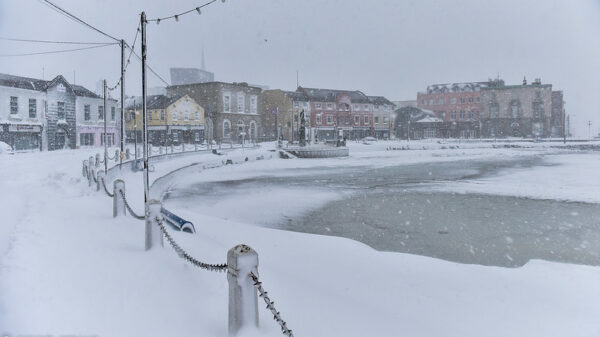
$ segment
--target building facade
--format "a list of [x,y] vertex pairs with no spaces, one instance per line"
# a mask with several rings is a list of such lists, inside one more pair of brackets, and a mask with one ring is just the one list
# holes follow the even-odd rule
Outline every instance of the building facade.
[[489,82],[467,82],[464,83],[435,84],[428,86],[426,91],[417,93],[417,108],[434,111],[435,117],[443,121],[438,130],[438,138],[474,138],[479,136],[480,129],[479,120],[479,116],[481,109],[481,90],[489,85]]
[[259,109],[262,119],[262,129],[259,138],[266,140],[271,140],[276,139],[278,134],[283,139],[290,141],[297,141],[299,138],[299,130],[301,123],[301,113],[304,112],[306,131],[305,137],[310,140],[310,107],[308,98],[301,92],[285,91],[276,89],[274,90],[266,90],[261,93],[259,101]]
[[258,111],[258,100],[262,89],[250,86],[246,83],[209,82],[181,85],[175,85],[167,87],[167,95],[188,95],[204,108],[206,123],[206,136],[209,141],[226,142],[240,142],[248,140],[256,140],[261,129],[261,116]]
[[565,107],[565,103],[562,91],[552,91],[551,97],[552,101],[551,126],[551,137],[561,137],[566,136],[566,128]]
[[[76,85],[72,85],[74,91],[76,95],[75,109],[76,111],[76,147],[103,147],[106,140],[108,147],[118,144],[120,137],[120,104],[115,100],[111,98],[107,98],[107,107],[104,106],[104,99],[96,94],[81,86]],[[106,134],[105,136],[104,121],[106,117]]]
[[390,101],[382,96],[369,96],[369,98],[373,104],[373,136],[378,139],[389,139],[393,131],[393,117],[395,108],[395,104]]
[[316,140],[331,140],[344,137],[348,139],[357,139],[374,135],[373,122],[373,103],[368,96],[359,91],[349,91],[329,89],[306,88],[298,87],[297,91],[305,95],[308,99],[310,110],[310,124]]
[[481,114],[482,136],[487,138],[524,137],[551,137],[552,85],[548,84],[542,84],[540,79],[537,79],[529,85],[524,79],[523,85],[505,85],[503,80],[496,80],[487,87],[481,90]]
[[[155,146],[164,146],[202,143],[205,139],[205,111],[196,101],[187,95],[177,95],[173,96],[159,95],[147,96],[147,114],[148,142]],[[126,130],[128,142],[136,142],[141,140],[142,126],[142,106],[140,98],[135,105],[128,106],[126,117]]]

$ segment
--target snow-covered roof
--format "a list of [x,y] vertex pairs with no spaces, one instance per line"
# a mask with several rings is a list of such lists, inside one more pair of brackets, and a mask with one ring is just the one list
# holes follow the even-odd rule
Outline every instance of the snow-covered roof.
[[418,123],[439,123],[443,122],[443,120],[439,118],[429,116],[431,117],[426,117],[421,119],[415,122]]

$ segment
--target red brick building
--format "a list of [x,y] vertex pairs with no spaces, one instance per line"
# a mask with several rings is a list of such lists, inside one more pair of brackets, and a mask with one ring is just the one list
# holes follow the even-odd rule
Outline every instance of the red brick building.
[[443,138],[474,138],[479,136],[479,131],[480,127],[479,118],[481,102],[481,89],[487,87],[489,82],[471,82],[465,83],[435,84],[428,86],[426,92],[419,92],[417,95],[417,108],[429,110],[434,112],[436,117],[443,120],[438,130],[438,137]]

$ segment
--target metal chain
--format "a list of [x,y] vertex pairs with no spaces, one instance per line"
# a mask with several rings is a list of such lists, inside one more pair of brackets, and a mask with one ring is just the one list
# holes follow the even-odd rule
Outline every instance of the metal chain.
[[109,192],[106,186],[105,182],[105,178],[102,176],[101,175],[102,185],[103,186],[105,193],[106,191],[107,196],[112,197],[110,198],[114,197],[114,194]]
[[210,271],[225,271],[227,268],[227,264],[210,264],[202,262],[192,257],[179,246],[166,230],[162,217],[156,217],[156,221],[162,233],[178,255],[185,260],[198,267]]
[[121,189],[119,189],[119,192],[123,199],[126,207],[127,209],[133,217],[139,220],[144,220],[145,218],[145,216],[140,216],[135,213],[129,204],[126,198],[124,191]]
[[273,318],[280,326],[283,334],[289,337],[293,337],[292,330],[288,328],[285,321],[281,318],[280,313],[276,309],[273,301],[269,298],[267,293],[262,286],[262,282],[260,282],[257,276],[252,272],[250,272],[249,277],[253,280],[255,288],[256,288],[266,304],[266,308],[273,314]]

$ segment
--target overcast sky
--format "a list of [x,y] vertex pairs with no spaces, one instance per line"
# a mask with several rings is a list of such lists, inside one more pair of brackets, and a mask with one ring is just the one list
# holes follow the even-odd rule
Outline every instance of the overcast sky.
[[[480,81],[499,75],[509,84],[521,83],[524,75],[530,81],[538,77],[565,93],[567,113],[571,115],[572,130],[583,137],[588,135],[587,121],[592,120],[592,134],[600,131],[600,0],[516,0],[494,1],[468,0],[460,1],[422,0],[415,1],[359,0],[227,0],[224,4],[219,1],[205,8],[201,14],[191,13],[176,22],[172,20],[148,25],[148,46],[149,64],[169,82],[169,67],[201,67],[201,49],[205,49],[207,70],[214,71],[216,80],[255,83],[288,90],[295,90],[297,69],[301,86],[361,90],[369,95],[383,95],[392,100],[416,99],[416,92],[433,83]],[[110,84],[118,81],[120,65],[120,50],[117,45],[102,48],[63,54],[20,57],[0,57],[0,72],[31,77],[50,79],[59,74],[77,83],[94,90],[98,80],[106,77]],[[132,43],[142,9],[150,18],[169,15],[195,7],[207,1],[180,0],[164,1],[134,0],[52,0],[57,4],[112,35]],[[17,38],[111,42],[107,38],[55,12],[38,0],[0,0],[0,37]],[[36,44],[0,41],[0,55],[66,49],[74,46]],[[133,57],[126,76],[128,94],[140,94],[140,63]],[[162,83],[150,74],[149,86],[157,86]]]

